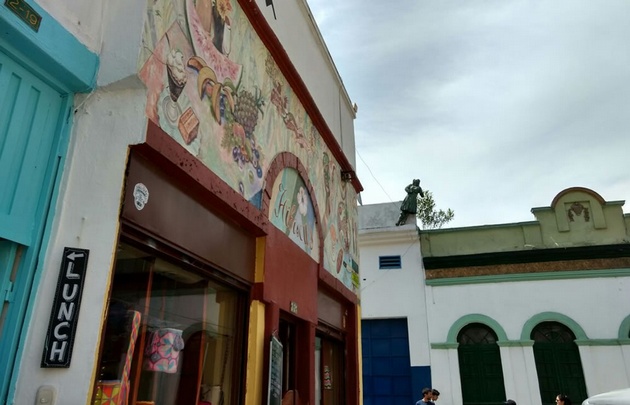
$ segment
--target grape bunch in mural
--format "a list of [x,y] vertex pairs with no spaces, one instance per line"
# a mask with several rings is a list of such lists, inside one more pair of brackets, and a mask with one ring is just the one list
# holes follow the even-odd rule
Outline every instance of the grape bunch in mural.
[[224,137],[222,141],[222,147],[231,149],[234,161],[240,164],[251,163],[256,170],[256,175],[260,178],[263,174],[262,170],[260,166],[261,152],[257,146],[254,131],[258,122],[258,114],[264,114],[262,107],[265,102],[259,89],[255,88],[253,93],[247,90],[240,90],[237,97],[234,109],[228,112],[226,129]]

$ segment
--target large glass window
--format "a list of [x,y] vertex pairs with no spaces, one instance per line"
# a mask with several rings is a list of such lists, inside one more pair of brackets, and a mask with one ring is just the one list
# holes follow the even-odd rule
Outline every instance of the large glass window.
[[238,315],[242,305],[241,294],[233,287],[214,281],[203,273],[154,256],[127,244],[121,244],[118,249],[116,264],[100,359],[94,402],[98,404],[104,398],[119,397],[117,404],[145,405],[183,405],[232,404],[238,402],[238,396],[241,367],[237,366],[239,349],[242,345],[243,317]]

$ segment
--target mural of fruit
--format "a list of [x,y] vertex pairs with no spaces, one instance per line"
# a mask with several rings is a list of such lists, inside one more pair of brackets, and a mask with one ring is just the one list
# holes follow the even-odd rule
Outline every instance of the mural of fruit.
[[221,123],[221,120],[224,115],[225,101],[222,104],[222,100],[227,100],[228,107],[232,113],[235,106],[234,98],[232,94],[234,90],[230,80],[226,78],[226,83],[222,83],[218,82],[217,76],[213,69],[207,65],[204,59],[198,56],[193,56],[188,60],[187,65],[198,72],[197,87],[200,99],[203,99],[204,95],[207,95],[211,103],[211,112],[216,122]]
[[250,136],[252,135],[258,122],[258,112],[264,115],[262,108],[264,101],[262,94],[257,87],[254,94],[246,90],[241,90],[238,94],[234,110],[234,117],[235,121],[242,125],[247,135]]

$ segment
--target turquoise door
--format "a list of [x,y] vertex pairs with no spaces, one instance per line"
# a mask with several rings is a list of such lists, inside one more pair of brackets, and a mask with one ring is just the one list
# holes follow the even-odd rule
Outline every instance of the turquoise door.
[[0,310],[0,403],[6,403],[10,381],[19,364],[16,357],[20,339],[28,322],[26,318],[28,303],[33,282],[37,277],[37,265],[42,249],[42,243],[60,160],[59,150],[65,114],[70,104],[69,97],[48,84],[44,74],[37,74],[7,51],[0,40]]

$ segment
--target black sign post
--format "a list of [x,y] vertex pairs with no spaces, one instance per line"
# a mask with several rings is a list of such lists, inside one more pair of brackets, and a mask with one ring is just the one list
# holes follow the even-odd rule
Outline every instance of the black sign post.
[[280,341],[272,335],[270,346],[269,374],[268,395],[268,405],[281,405],[282,399],[282,384],[283,362],[283,347]]
[[52,308],[41,364],[42,368],[69,368],[75,335],[88,260],[89,250],[65,247],[56,291]]

